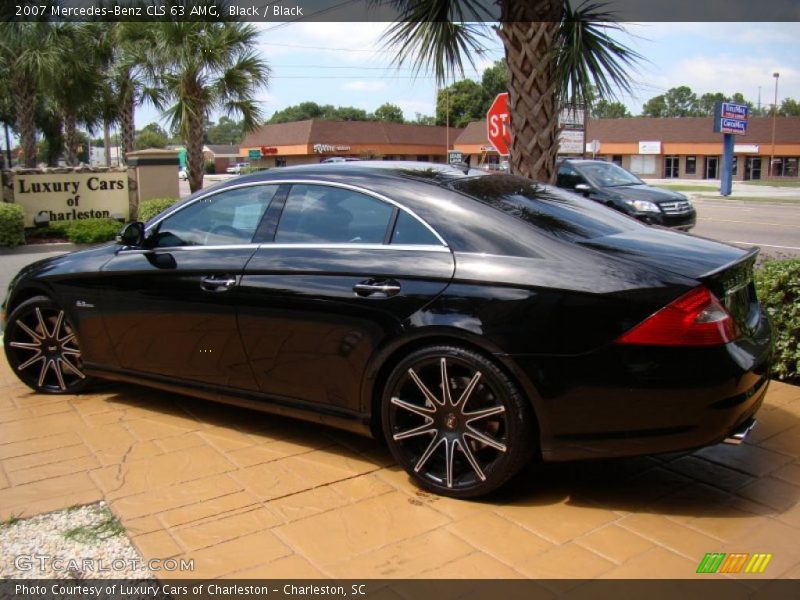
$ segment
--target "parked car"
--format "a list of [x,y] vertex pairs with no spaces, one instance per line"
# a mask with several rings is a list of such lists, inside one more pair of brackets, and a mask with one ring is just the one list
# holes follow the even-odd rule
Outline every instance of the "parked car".
[[559,164],[556,186],[580,193],[593,200],[636,218],[646,223],[664,226],[686,231],[694,227],[696,220],[696,212],[691,202],[685,195],[648,185],[633,174],[614,163],[598,160],[566,159]]
[[338,163],[345,162],[358,161],[361,159],[354,157],[329,157],[321,160],[320,163]]
[[126,381],[322,423],[385,439],[394,457],[420,486],[449,496],[472,497],[492,491],[513,476],[532,456],[548,461],[672,452],[744,438],[767,391],[771,333],[751,280],[757,249],[748,250],[644,224],[571,193],[514,176],[423,163],[374,161],[301,166],[250,174],[197,192],[146,223],[128,223],[117,242],[33,263],[13,278],[5,303],[4,350],[15,375],[39,394],[72,394],[88,389],[98,379]]
[[241,174],[242,170],[249,168],[250,163],[246,162],[239,162],[241,163],[236,163],[226,168],[226,173],[238,175]]

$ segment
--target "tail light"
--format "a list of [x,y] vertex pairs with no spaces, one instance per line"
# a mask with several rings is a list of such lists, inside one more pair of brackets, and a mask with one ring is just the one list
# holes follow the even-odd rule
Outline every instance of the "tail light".
[[731,315],[714,295],[706,288],[702,286],[692,290],[652,315],[619,338],[616,343],[650,345],[675,346],[707,346],[724,344],[736,339],[740,333]]

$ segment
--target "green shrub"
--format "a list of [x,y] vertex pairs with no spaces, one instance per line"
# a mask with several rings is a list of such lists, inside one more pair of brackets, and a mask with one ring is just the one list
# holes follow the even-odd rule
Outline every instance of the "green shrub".
[[800,258],[790,260],[768,261],[754,274],[759,300],[771,319],[773,329],[774,351],[772,374],[779,379],[785,380],[800,381]]
[[160,198],[158,199],[154,199],[142,201],[139,205],[138,210],[138,220],[145,222],[167,209],[177,202],[178,198]]
[[12,247],[25,244],[24,225],[24,212],[22,207],[16,204],[0,202],[0,247]]
[[215,164],[213,161],[205,161],[204,166],[204,170],[205,174],[214,174],[216,173],[216,169]]
[[69,241],[76,244],[89,243],[98,243],[113,240],[118,233],[122,226],[121,222],[108,218],[103,218],[99,219],[88,219],[73,221],[56,222],[50,224],[50,229],[62,232]]

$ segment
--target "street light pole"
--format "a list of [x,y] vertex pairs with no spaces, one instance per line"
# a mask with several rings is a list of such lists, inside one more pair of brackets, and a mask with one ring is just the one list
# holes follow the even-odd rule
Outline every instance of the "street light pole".
[[775,89],[773,109],[772,122],[771,147],[771,153],[768,173],[771,178],[773,175],[773,169],[775,154],[775,140],[776,126],[777,108],[778,90],[779,72],[776,72],[772,74],[775,79]]

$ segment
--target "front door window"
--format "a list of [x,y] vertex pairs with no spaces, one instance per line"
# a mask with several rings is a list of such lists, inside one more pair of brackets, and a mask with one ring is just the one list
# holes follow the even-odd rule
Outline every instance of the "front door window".
[[666,156],[664,160],[664,178],[679,178],[679,157],[675,156]]

